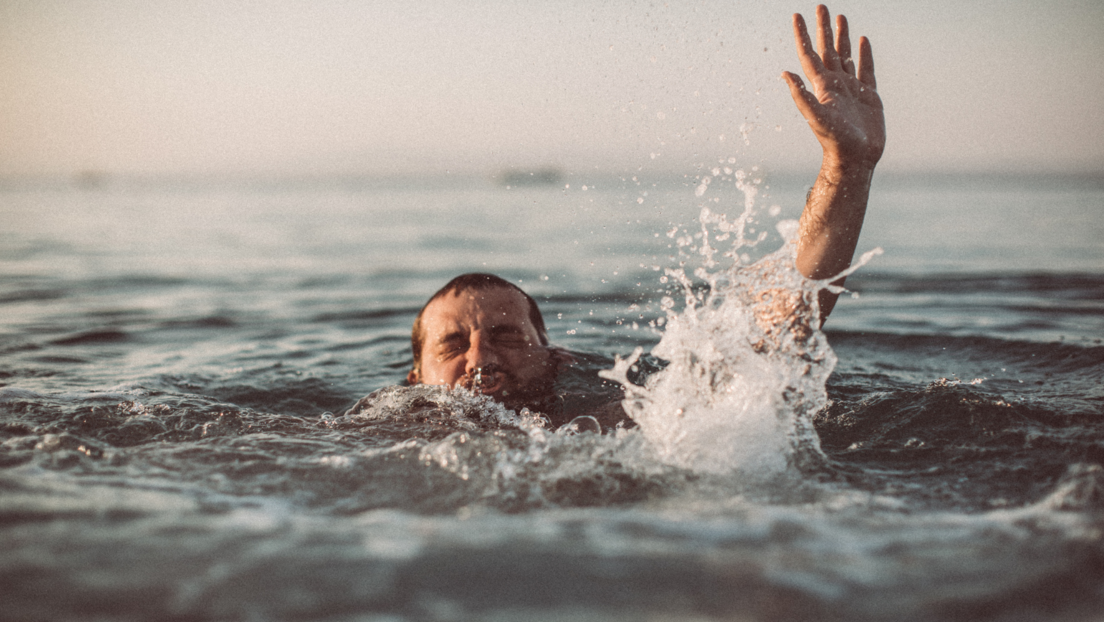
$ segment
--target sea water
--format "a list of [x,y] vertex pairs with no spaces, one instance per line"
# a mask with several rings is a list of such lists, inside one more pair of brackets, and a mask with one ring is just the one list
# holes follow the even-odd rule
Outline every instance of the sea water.
[[[795,277],[786,243],[810,181],[722,163],[687,175],[569,176],[557,185],[506,187],[478,178],[294,180],[109,180],[94,188],[60,182],[7,184],[0,198],[0,585],[3,619],[620,620],[973,620],[1096,619],[1104,600],[1104,227],[1104,184],[1094,177],[877,176],[860,251],[883,250],[852,276],[823,333],[815,329],[815,285]],[[559,380],[563,410],[579,417],[562,428],[462,391],[400,386],[410,365],[409,326],[424,300],[452,276],[467,271],[495,271],[539,300],[554,343],[573,352],[577,361]],[[636,421],[597,435],[587,417],[613,404]],[[781,305],[788,322],[760,322]]]

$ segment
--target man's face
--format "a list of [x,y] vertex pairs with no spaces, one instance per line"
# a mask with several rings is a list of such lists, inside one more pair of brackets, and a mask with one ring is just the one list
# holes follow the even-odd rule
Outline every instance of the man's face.
[[452,292],[429,303],[422,314],[421,327],[423,338],[420,369],[411,371],[407,378],[410,383],[461,386],[493,396],[497,400],[506,404],[520,403],[545,391],[551,383],[555,365],[548,347],[541,345],[538,333],[529,318],[529,307],[524,295],[514,290],[500,287],[477,291]]

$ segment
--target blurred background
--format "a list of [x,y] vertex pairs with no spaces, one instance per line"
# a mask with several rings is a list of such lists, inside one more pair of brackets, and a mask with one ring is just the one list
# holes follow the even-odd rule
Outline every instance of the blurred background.
[[[0,0],[0,179],[21,180],[63,176],[94,182],[112,176],[319,177],[460,174],[493,175],[510,168],[551,167],[566,172],[683,174],[731,156],[773,172],[815,170],[820,152],[795,110],[779,72],[798,69],[789,18],[797,10],[813,21],[813,3],[741,0],[562,2],[508,0],[342,1]],[[871,37],[890,139],[881,170],[890,172],[1098,173],[1104,169],[1104,75],[1097,64],[1104,55],[1104,6],[1094,0],[877,2],[854,0],[829,5],[850,17],[853,37]]]

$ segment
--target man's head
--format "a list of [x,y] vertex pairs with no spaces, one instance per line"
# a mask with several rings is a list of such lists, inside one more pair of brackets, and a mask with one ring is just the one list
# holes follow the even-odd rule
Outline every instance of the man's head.
[[412,333],[413,368],[407,376],[407,382],[467,387],[488,394],[505,403],[523,402],[547,391],[555,366],[542,316],[535,301],[518,287],[494,275],[474,273],[462,275],[449,282],[429,300],[414,322]]

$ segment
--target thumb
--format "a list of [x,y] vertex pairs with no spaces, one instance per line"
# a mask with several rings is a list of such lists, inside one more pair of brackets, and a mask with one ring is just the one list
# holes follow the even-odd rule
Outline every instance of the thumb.
[[793,73],[784,71],[782,74],[783,79],[787,82],[792,97],[800,113],[811,123],[817,118],[821,104],[814,94],[806,88],[804,82],[800,77]]

